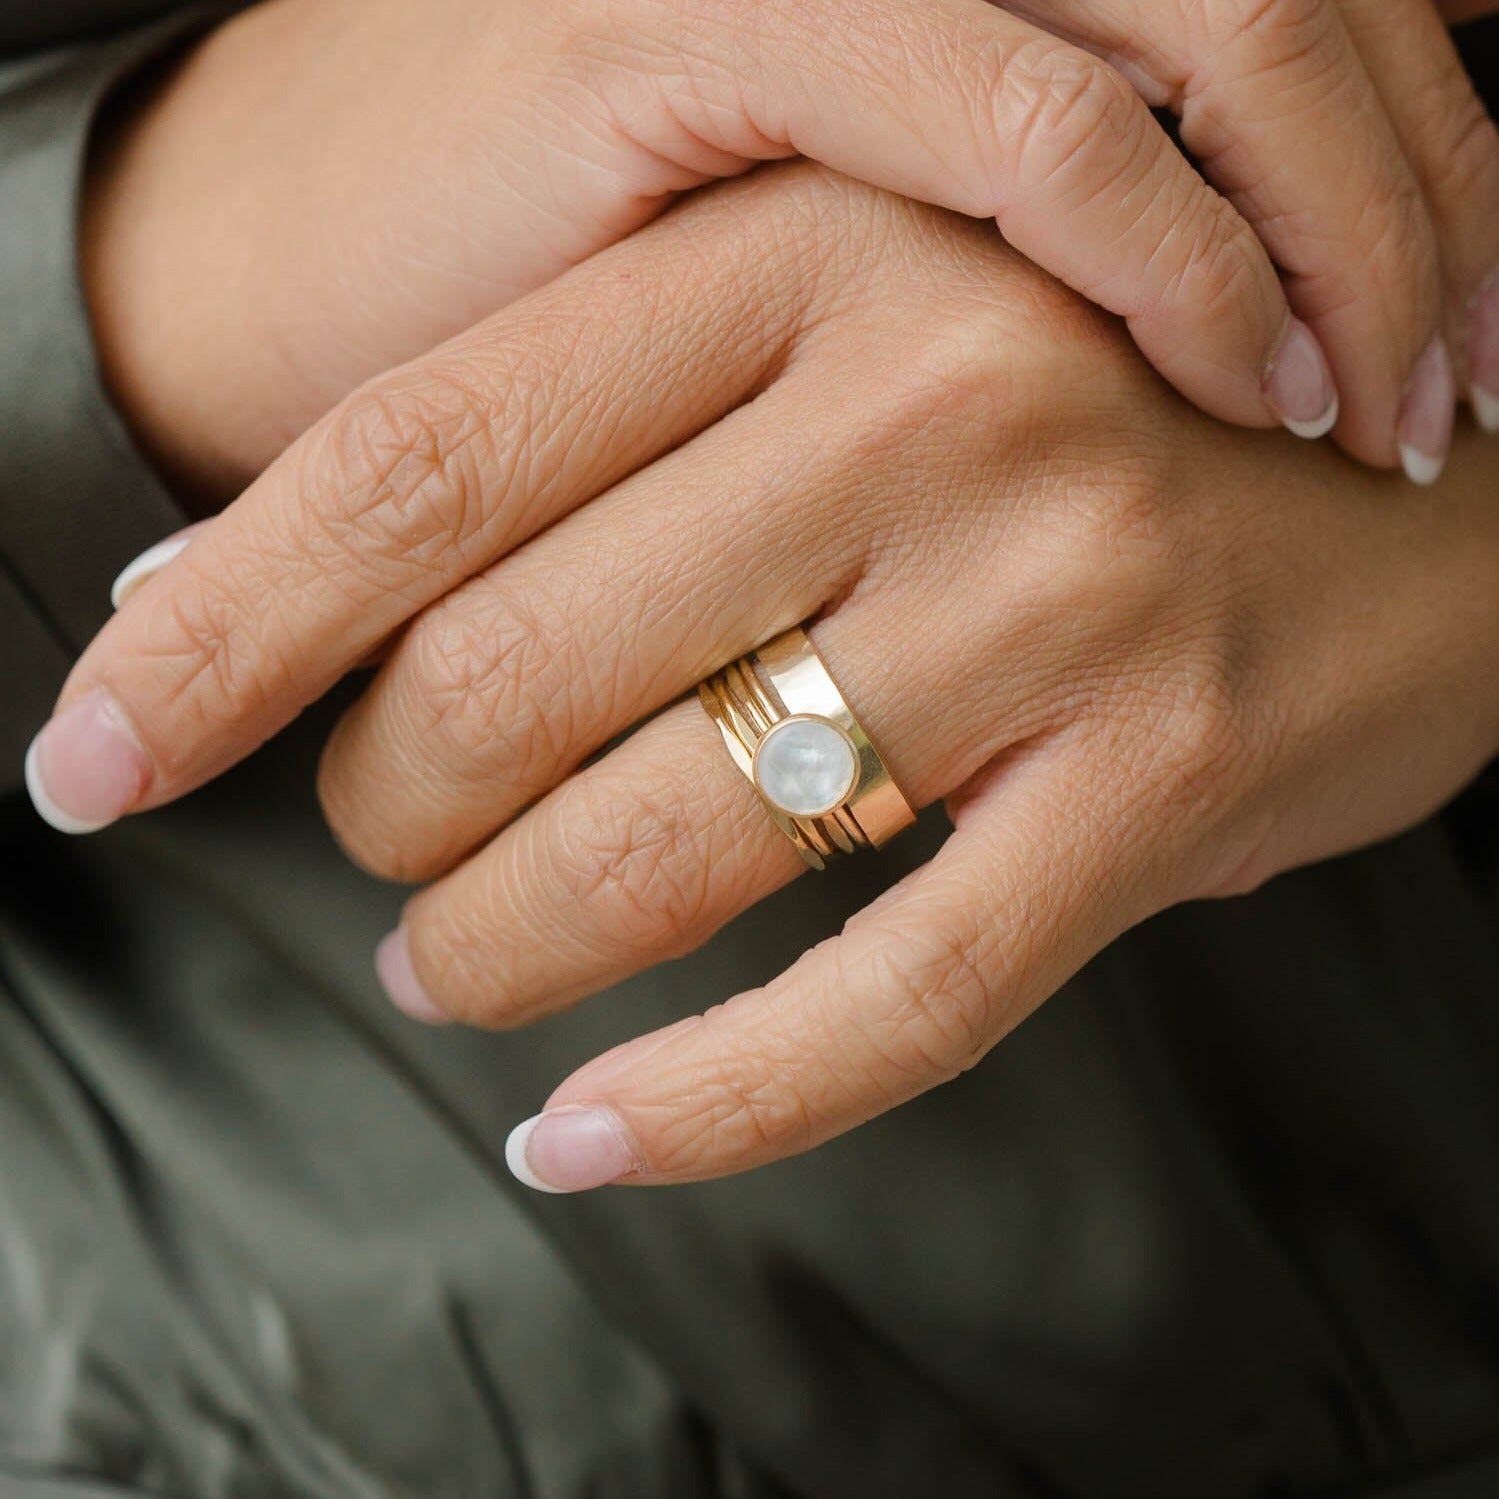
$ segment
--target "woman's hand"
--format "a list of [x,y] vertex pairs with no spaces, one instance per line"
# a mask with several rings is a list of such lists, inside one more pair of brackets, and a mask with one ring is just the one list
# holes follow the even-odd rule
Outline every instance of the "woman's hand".
[[[177,481],[216,502],[234,491],[357,383],[424,351],[641,225],[683,190],[765,159],[803,153],[865,180],[977,216],[994,215],[1014,246],[1093,300],[1123,316],[1156,368],[1205,410],[1237,423],[1324,432],[1343,397],[1337,439],[1359,458],[1431,478],[1444,454],[1454,405],[1450,349],[1499,419],[1499,144],[1427,0],[1024,0],[1032,21],[981,0],[761,0],[508,0],[269,0],[222,27],[109,139],[89,196],[87,278],[110,383],[145,443]],[[1227,201],[1180,157],[1132,87],[1180,113],[1183,136]]]
[[333,828],[360,863],[387,876],[428,880],[381,959],[395,998],[414,1013],[490,1026],[519,1025],[692,946],[803,867],[688,692],[708,672],[807,617],[833,673],[915,804],[946,799],[958,829],[937,857],[772,983],[602,1057],[563,1083],[517,1145],[522,1173],[558,1188],[713,1177],[809,1147],[970,1066],[1105,942],[1167,904],[1246,889],[1279,870],[1385,836],[1427,815],[1499,749],[1499,511],[1494,454],[1472,434],[1435,498],[1279,436],[1236,433],[1186,409],[1142,367],[1111,324],[1009,251],[985,228],[795,165],[715,189],[417,363],[381,379],[320,424],[131,599],[82,659],[34,759],[53,799],[124,792],[114,811],[166,802],[238,757],[386,640],[389,658],[328,745],[320,789]]

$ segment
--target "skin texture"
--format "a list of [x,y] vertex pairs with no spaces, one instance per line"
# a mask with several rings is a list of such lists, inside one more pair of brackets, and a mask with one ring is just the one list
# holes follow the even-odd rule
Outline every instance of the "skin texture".
[[[861,179],[999,223],[1014,246],[1095,301],[1121,315],[1156,368],[1203,409],[1235,423],[1268,427],[1289,411],[1278,382],[1295,378],[1305,419],[1332,395],[1320,344],[1343,399],[1335,439],[1363,461],[1389,466],[1412,419],[1422,451],[1438,463],[1452,409],[1452,358],[1464,383],[1475,292],[1499,262],[1499,144],[1426,0],[1026,0],[1027,18],[981,0],[768,0],[749,11],[735,0],[433,0],[269,0],[218,29],[106,139],[88,203],[86,273],[109,380],[144,443],[180,488],[214,509],[355,385],[427,350],[655,217],[683,191],[766,159],[803,153]],[[1178,156],[1139,94],[1173,108],[1220,196]],[[1288,306],[1309,324],[1287,352]]]
[[[386,663],[329,743],[320,788],[332,827],[364,866],[403,879],[438,877],[407,908],[399,950],[434,1011],[478,1025],[517,1025],[694,944],[801,868],[695,703],[677,698],[712,667],[803,618],[913,802],[946,801],[957,829],[941,853],[771,984],[606,1055],[561,1084],[545,1118],[583,1121],[583,1155],[535,1129],[520,1166],[556,1186],[710,1178],[808,1148],[970,1067],[1102,944],[1165,905],[1249,889],[1279,870],[1381,838],[1424,818],[1499,749],[1499,635],[1499,507],[1495,449],[1465,428],[1444,482],[1429,495],[1280,434],[1239,433],[1191,411],[1143,364],[1118,327],[1006,248],[990,230],[799,163],[715,189],[340,405],[127,602],[79,663],[63,696],[95,713],[101,692],[130,727],[153,805],[215,774],[385,642]],[[580,770],[587,756],[636,723],[626,742]]]

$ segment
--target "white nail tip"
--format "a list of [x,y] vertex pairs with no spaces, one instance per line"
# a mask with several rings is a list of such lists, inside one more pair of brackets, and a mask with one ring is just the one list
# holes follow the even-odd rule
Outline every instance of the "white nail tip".
[[1409,480],[1417,485],[1429,486],[1435,483],[1443,471],[1445,464],[1445,458],[1427,455],[1408,444],[1402,444],[1400,449],[1402,465]]
[[531,1167],[528,1157],[528,1148],[530,1137],[541,1116],[537,1115],[524,1121],[513,1128],[506,1140],[505,1151],[506,1165],[514,1177],[524,1185],[535,1190],[560,1196],[563,1190],[551,1185],[539,1177]]
[[1340,410],[1339,400],[1335,396],[1328,408],[1320,417],[1307,421],[1300,421],[1288,418],[1283,419],[1284,427],[1297,437],[1309,440],[1318,440],[1329,434],[1335,426],[1339,418]]
[[110,598],[113,608],[117,610],[146,582],[179,555],[187,546],[191,538],[185,535],[177,535],[161,541],[140,554],[123,569],[111,585]]
[[1475,386],[1470,393],[1472,406],[1476,421],[1482,430],[1488,433],[1499,433],[1499,395],[1479,387]]
[[47,792],[40,770],[39,759],[39,741],[34,739],[25,756],[24,769],[25,784],[34,808],[44,821],[57,831],[71,835],[81,835],[95,832],[109,825],[109,821],[91,821],[78,818],[60,809]]

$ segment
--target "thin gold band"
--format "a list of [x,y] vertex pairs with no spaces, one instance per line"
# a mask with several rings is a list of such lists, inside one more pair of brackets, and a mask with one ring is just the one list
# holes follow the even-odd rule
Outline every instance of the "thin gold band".
[[[714,674],[699,686],[700,702],[717,725],[734,762],[755,787],[773,818],[811,868],[822,869],[831,858],[863,848],[880,846],[915,821],[915,813],[843,697],[804,628],[795,627]],[[772,730],[792,719],[830,727],[850,746],[855,764],[850,788],[836,806],[816,815],[799,815],[776,803],[767,793],[757,769],[757,752]]]

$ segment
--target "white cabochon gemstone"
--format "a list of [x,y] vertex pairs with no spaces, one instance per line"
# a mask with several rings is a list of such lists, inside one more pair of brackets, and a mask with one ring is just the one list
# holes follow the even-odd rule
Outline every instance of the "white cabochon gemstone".
[[819,817],[840,805],[852,790],[859,770],[856,750],[844,732],[828,721],[814,717],[790,717],[771,727],[759,743],[754,758],[754,776],[759,789],[774,806],[791,816]]

